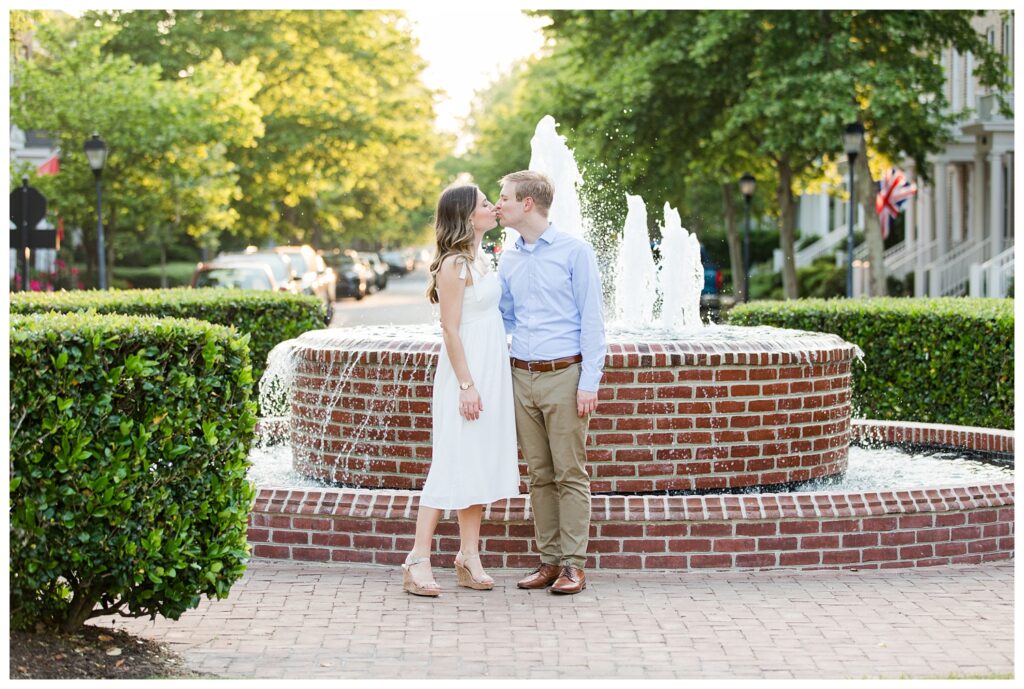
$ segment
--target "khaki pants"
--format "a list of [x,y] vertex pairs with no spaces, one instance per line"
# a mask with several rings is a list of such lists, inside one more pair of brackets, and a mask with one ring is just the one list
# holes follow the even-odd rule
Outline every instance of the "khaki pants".
[[517,438],[528,467],[528,480],[537,541],[542,562],[550,564],[571,564],[582,567],[586,564],[591,508],[590,483],[586,468],[585,443],[590,416],[578,417],[576,396],[580,373],[580,363],[558,371],[535,373],[512,367]]

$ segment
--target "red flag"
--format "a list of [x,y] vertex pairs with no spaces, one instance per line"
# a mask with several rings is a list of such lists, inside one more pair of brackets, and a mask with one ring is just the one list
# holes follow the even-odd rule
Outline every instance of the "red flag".
[[39,175],[48,176],[57,175],[60,169],[59,162],[59,155],[56,154],[49,159],[36,169]]

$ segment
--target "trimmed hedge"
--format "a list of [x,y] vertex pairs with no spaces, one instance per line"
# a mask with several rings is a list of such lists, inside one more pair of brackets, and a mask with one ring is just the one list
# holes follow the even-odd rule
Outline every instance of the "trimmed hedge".
[[[161,269],[159,265],[153,265],[141,267],[119,265],[113,269],[113,279],[128,283],[131,288],[148,289],[159,289],[161,285]],[[168,282],[168,287],[185,287],[191,284],[191,280],[196,267],[196,261],[178,261],[166,263],[166,274]]]
[[11,295],[11,313],[71,312],[94,310],[98,313],[112,313],[179,318],[194,318],[226,326],[234,326],[239,332],[250,334],[249,346],[254,378],[257,382],[263,374],[268,354],[278,343],[296,337],[306,331],[323,327],[325,314],[323,303],[315,296],[246,290],[176,288],[160,290],[69,291],[48,293],[20,292]]
[[247,520],[255,492],[246,475],[256,419],[247,337],[238,337],[233,330],[201,321],[93,314],[12,315],[10,333],[11,396],[10,579],[12,625],[21,628],[40,621],[72,631],[90,617],[114,613],[175,619],[198,604],[201,595],[224,597],[243,573],[247,559]]
[[873,299],[804,300],[781,302],[756,302],[737,306],[727,314],[730,325],[761,325],[833,333],[863,349],[865,366],[853,366],[853,397],[855,416],[877,419],[905,420],[1012,429],[1014,412],[1014,322],[1013,299],[980,299],[962,298],[916,299],[877,298]]

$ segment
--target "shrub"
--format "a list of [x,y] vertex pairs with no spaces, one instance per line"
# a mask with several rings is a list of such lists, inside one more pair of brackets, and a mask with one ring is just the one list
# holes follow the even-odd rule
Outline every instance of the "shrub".
[[[161,268],[158,264],[144,267],[124,266],[118,265],[113,270],[114,278],[130,284],[132,288],[149,289],[159,289],[161,284]],[[191,279],[196,267],[196,261],[189,262],[170,262],[166,264],[166,275],[169,287],[185,287],[191,284]]]
[[280,342],[296,337],[303,332],[323,326],[325,312],[322,302],[314,296],[246,290],[194,289],[181,288],[161,290],[83,291],[11,295],[11,313],[66,312],[94,310],[98,313],[113,313],[180,318],[195,318],[235,328],[251,337],[249,345],[254,379],[258,381],[262,375],[270,350]]
[[1013,300],[956,298],[926,299],[879,298],[850,300],[805,300],[782,302],[757,302],[737,306],[728,313],[731,325],[765,325],[835,334],[863,349],[865,366],[853,365],[853,387],[855,414],[866,418],[907,420],[1012,429],[1014,406],[1014,375]]
[[11,389],[10,578],[12,626],[23,627],[40,620],[72,631],[90,617],[114,613],[131,616],[162,615],[174,619],[198,604],[201,594],[223,598],[245,569],[247,521],[255,491],[245,476],[256,418],[247,340],[230,329],[200,321],[92,314],[37,314],[11,317]]

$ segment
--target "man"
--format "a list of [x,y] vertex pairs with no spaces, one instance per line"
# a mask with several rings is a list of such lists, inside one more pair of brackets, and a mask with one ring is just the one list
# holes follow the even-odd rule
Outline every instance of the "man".
[[549,177],[533,171],[521,171],[504,176],[496,209],[503,226],[515,228],[521,235],[511,250],[502,253],[499,271],[503,292],[500,307],[507,331],[512,334],[511,357],[517,438],[528,467],[530,495],[541,562],[535,571],[517,583],[521,589],[542,589],[550,586],[553,593],[574,594],[584,589],[591,506],[589,477],[586,468],[585,442],[590,413],[595,411],[605,355],[605,342],[600,281],[593,249],[589,244],[560,231],[546,218],[555,193]]

